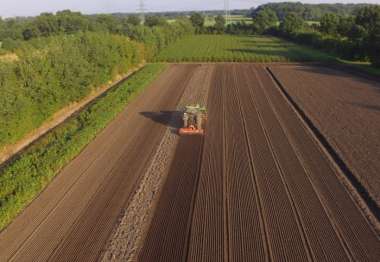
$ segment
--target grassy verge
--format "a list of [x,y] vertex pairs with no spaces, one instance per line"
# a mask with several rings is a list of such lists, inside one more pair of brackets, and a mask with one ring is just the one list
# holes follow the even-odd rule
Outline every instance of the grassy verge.
[[369,62],[355,62],[346,60],[338,59],[337,58],[337,62],[341,64],[345,65],[362,73],[374,76],[380,77],[380,68],[376,68],[372,66],[371,65]]
[[327,54],[310,48],[287,42],[278,38],[265,36],[245,36],[223,35],[194,35],[183,38],[174,44],[163,50],[155,60],[162,62],[287,62],[324,61],[329,61],[335,59]]
[[86,145],[95,138],[98,133],[125,108],[129,101],[148,85],[166,66],[159,64],[150,64],[121,84],[111,90],[73,118],[69,120],[44,137],[29,148],[11,163],[4,167],[0,171],[0,230],[4,228],[27,205],[34,199],[55,176],[59,171],[81,152]]

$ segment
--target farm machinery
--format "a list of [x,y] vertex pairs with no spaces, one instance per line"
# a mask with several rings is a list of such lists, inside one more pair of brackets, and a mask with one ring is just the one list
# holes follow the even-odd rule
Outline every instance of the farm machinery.
[[204,135],[204,129],[205,123],[207,119],[207,111],[205,107],[201,107],[198,103],[198,105],[191,105],[187,106],[184,108],[182,117],[183,121],[183,127],[179,129],[179,134],[182,135]]

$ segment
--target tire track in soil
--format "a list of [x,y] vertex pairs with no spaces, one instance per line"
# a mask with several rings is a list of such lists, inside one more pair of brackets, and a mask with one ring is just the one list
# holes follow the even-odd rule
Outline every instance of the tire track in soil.
[[208,116],[207,131],[205,135],[203,152],[197,196],[194,205],[194,210],[190,235],[187,259],[189,261],[225,261],[226,258],[224,253],[225,249],[224,236],[225,236],[224,227],[225,222],[224,211],[224,202],[223,183],[224,179],[223,162],[223,112],[221,73],[221,66],[217,66],[210,89],[208,104]]
[[256,68],[251,65],[251,74],[256,77],[257,84],[253,86],[252,91],[255,103],[262,117],[262,124],[267,133],[274,152],[277,158],[285,180],[291,194],[300,216],[301,222],[303,224],[306,236],[309,243],[312,255],[315,261],[347,261],[349,256],[341,240],[324,209],[317,194],[311,184],[304,168],[300,162],[274,112],[265,92],[270,87],[268,82],[262,82],[262,71],[257,72],[261,67]]
[[[296,153],[305,171],[305,176],[309,181],[304,183],[304,189],[311,187],[309,193],[305,192],[304,196],[308,196],[308,208],[314,206],[309,202],[314,194],[310,193],[314,190],[318,198],[330,221],[346,250],[347,254],[352,260],[359,261],[378,261],[380,257],[380,241],[378,236],[350,195],[343,184],[339,181],[337,172],[331,163],[312,136],[311,132],[307,130],[289,103],[267,73],[263,67],[256,68],[263,84],[261,87],[264,95],[271,105],[274,113],[284,131],[284,135],[289,141],[290,145]],[[324,237],[320,239],[320,243],[327,243],[333,245],[331,237]],[[338,250],[328,248],[325,253],[334,256],[338,254]],[[326,227],[326,223],[319,219],[319,227]],[[317,230],[319,236],[321,231]],[[298,179],[299,184],[302,180]]]
[[175,157],[171,165],[167,180],[164,186],[163,191],[158,204],[156,213],[139,256],[138,261],[181,261],[186,254],[187,249],[186,244],[188,238],[189,220],[191,216],[193,199],[197,189],[202,153],[203,138],[199,136],[190,136],[186,137],[181,137],[175,153]]
[[[294,204],[292,197],[278,165],[278,160],[273,152],[266,133],[261,124],[262,120],[256,108],[254,99],[250,90],[252,85],[257,85],[256,79],[252,79],[248,65],[243,65],[235,69],[238,81],[238,90],[244,122],[246,127],[247,138],[254,170],[254,174],[256,178],[259,192],[263,201],[262,208],[263,215],[265,218],[268,237],[272,260],[279,261],[283,259],[287,261],[307,261],[311,259],[309,252],[309,244],[305,238],[303,226],[299,220],[299,215]],[[293,244],[293,248],[289,248],[289,241]]]

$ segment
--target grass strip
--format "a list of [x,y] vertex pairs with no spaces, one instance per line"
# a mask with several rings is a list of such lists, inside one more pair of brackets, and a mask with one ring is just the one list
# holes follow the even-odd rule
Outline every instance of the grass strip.
[[103,129],[124,109],[126,105],[164,70],[165,66],[161,64],[149,64],[122,83],[109,91],[75,116],[53,130],[22,153],[10,163],[0,170],[0,230],[6,227],[49,183],[59,172],[59,171],[80,153],[96,136]]

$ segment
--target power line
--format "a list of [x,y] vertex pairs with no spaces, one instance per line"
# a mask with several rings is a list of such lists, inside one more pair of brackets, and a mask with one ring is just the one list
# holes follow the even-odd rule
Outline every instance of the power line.
[[146,23],[145,22],[145,10],[146,12],[144,1],[142,0],[140,0],[139,6],[140,18],[142,24]]
[[230,4],[229,0],[224,0],[225,17],[225,18],[227,26],[230,23],[231,19]]

